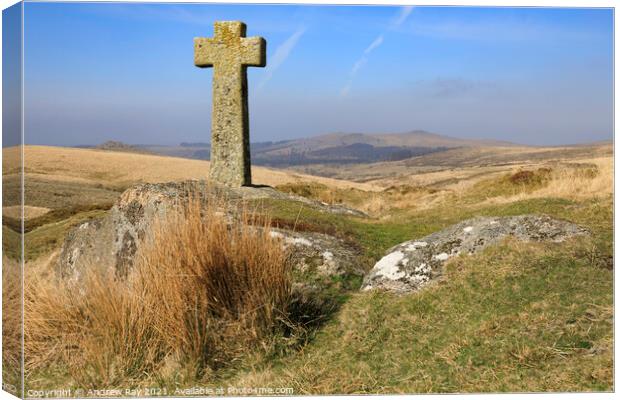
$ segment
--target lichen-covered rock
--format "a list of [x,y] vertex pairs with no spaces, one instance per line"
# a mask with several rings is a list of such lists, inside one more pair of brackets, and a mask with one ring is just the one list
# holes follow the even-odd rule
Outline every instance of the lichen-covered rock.
[[357,274],[361,276],[364,272],[359,263],[359,252],[349,244],[342,240],[329,235],[311,232],[295,232],[287,230],[277,229],[272,229],[270,233],[272,237],[281,238],[284,248],[288,251],[291,263],[296,271],[302,274],[316,274],[324,276],[341,276],[347,274]]
[[380,259],[366,276],[362,285],[363,290],[378,288],[403,293],[414,291],[424,286],[442,274],[442,265],[452,257],[463,254],[473,254],[492,244],[496,244],[509,235],[524,241],[546,241],[561,242],[573,236],[587,234],[586,230],[572,223],[554,219],[544,215],[523,215],[511,217],[480,217],[464,221],[422,238],[402,243],[390,249],[384,257]]
[[[131,268],[142,240],[151,228],[156,220],[180,205],[186,203],[190,196],[198,196],[200,202],[215,197],[228,199],[232,209],[237,200],[270,198],[301,202],[305,205],[327,212],[340,212],[316,202],[282,193],[268,187],[246,187],[232,188],[221,185],[209,185],[203,181],[187,181],[158,184],[146,184],[138,185],[124,192],[109,212],[103,219],[86,222],[70,231],[65,239],[57,264],[58,270],[62,276],[78,279],[82,270],[93,266],[112,267],[117,275],[124,276]],[[283,245],[299,247],[295,253],[293,258],[300,267],[316,263],[317,270],[330,274],[338,274],[342,271],[348,271],[353,263],[352,251],[343,247],[343,242],[330,236],[312,233],[295,233],[283,230],[278,232],[285,238]],[[224,210],[231,219],[230,210]]]
[[365,272],[364,263],[361,250],[355,245],[341,239],[326,234],[311,232],[297,232],[280,229],[271,229],[270,233],[272,237],[280,239],[287,253],[289,262],[292,268],[292,283],[291,302],[288,309],[291,316],[305,326],[314,326],[323,322],[339,307],[339,294],[358,288]]

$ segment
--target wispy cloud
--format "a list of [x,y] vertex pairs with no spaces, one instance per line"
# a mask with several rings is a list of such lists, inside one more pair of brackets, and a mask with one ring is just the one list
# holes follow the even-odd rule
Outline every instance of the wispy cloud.
[[[363,52],[359,59],[354,64],[349,74],[349,78],[346,84],[341,90],[340,95],[343,97],[347,96],[351,89],[355,77],[357,73],[367,62],[371,53],[379,47],[384,42],[385,32],[383,32],[375,38],[367,48]],[[389,29],[392,30],[401,26],[410,14],[413,9],[413,6],[406,6],[401,8],[399,15],[391,22]]]
[[380,34],[364,51],[361,56],[356,62],[351,69],[347,83],[341,90],[341,96],[346,96],[349,92],[352,86],[353,80],[359,69],[363,67],[367,63],[370,53],[377,48],[382,44],[384,39],[384,35]]
[[265,74],[258,86],[259,89],[263,87],[273,76],[274,72],[284,63],[296,46],[299,40],[306,30],[306,27],[300,27],[279,46],[276,49],[273,55],[270,59],[265,70]]
[[379,35],[364,51],[362,56],[354,65],[351,71],[351,75],[355,75],[360,68],[367,62],[367,59],[371,52],[382,44],[384,39],[383,35]]
[[411,13],[413,9],[413,6],[405,6],[401,8],[401,12],[400,13],[392,23],[391,26],[392,29],[395,29],[401,26],[405,21]]

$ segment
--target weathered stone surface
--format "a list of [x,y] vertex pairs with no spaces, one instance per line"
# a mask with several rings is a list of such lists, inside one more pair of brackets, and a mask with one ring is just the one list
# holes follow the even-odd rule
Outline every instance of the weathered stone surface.
[[[233,208],[235,201],[253,199],[277,199],[300,202],[300,206],[306,206],[330,213],[344,213],[364,216],[361,212],[341,206],[333,208],[302,197],[284,194],[268,187],[244,187],[232,188],[222,185],[208,184],[204,181],[188,181],[160,184],[146,184],[138,185],[124,192],[104,219],[86,222],[69,232],[62,247],[58,262],[58,270],[63,276],[78,279],[83,268],[94,266],[112,267],[118,275],[123,276],[131,269],[135,255],[143,239],[156,219],[163,216],[172,209],[187,201],[190,194],[200,194],[202,198],[207,199],[215,196],[227,198]],[[296,248],[292,259],[301,269],[308,265],[314,265],[318,271],[327,274],[338,274],[352,269],[354,254],[340,239],[317,233],[302,233],[274,229],[273,235],[282,235],[284,246]],[[331,260],[329,254],[333,255]]]
[[325,234],[309,232],[293,232],[289,230],[271,229],[271,235],[282,240],[283,245],[287,252],[293,270],[292,279],[293,283],[289,311],[295,315],[295,319],[308,326],[320,324],[326,320],[340,306],[337,294],[346,292],[356,288],[364,275],[366,268],[361,249],[341,239]]
[[329,235],[311,232],[294,232],[289,230],[277,229],[272,229],[270,233],[272,237],[281,239],[284,247],[288,250],[291,261],[296,271],[302,274],[316,274],[324,276],[342,276],[346,274],[364,275],[364,271],[359,262],[359,252],[350,245],[342,240]]
[[209,178],[213,181],[235,187],[238,186],[251,185],[247,75],[247,66],[264,67],[266,63],[266,41],[260,37],[246,38],[246,25],[238,21],[219,21],[215,23],[213,38],[194,38],[195,65],[199,67],[213,67],[212,134]]
[[524,241],[546,241],[561,242],[573,236],[587,234],[586,230],[572,223],[555,219],[542,215],[524,215],[520,216],[494,218],[490,217],[480,217],[467,220],[422,238],[402,243],[390,249],[384,257],[378,261],[365,278],[362,286],[363,290],[379,288],[401,293],[411,292],[419,289],[441,275],[443,266],[447,260],[458,255],[474,254],[490,245],[497,243],[509,235]]

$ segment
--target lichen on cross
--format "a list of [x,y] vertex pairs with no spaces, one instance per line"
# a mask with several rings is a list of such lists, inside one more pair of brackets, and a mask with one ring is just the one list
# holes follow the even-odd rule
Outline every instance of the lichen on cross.
[[233,187],[251,185],[251,174],[247,76],[246,70],[248,66],[262,67],[266,66],[266,41],[260,37],[246,37],[246,25],[238,21],[215,21],[214,38],[194,38],[194,64],[199,67],[213,67],[213,97],[211,139],[211,152],[209,180]]

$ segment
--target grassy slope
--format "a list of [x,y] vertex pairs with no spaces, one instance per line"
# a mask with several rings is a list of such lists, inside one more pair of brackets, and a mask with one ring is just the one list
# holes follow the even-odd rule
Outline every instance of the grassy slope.
[[[522,244],[512,241],[472,257],[461,257],[449,263],[444,280],[420,293],[399,297],[385,293],[355,293],[331,323],[301,352],[290,355],[287,359],[247,366],[225,383],[242,386],[293,386],[297,393],[366,393],[612,390],[612,335],[611,204],[607,201],[576,203],[559,200],[532,200],[506,206],[477,210],[475,214],[509,215],[530,212],[542,212],[581,223],[593,231],[592,240],[559,244]],[[435,213],[413,216],[407,225],[413,228],[394,231],[386,225],[384,234],[359,230],[360,236],[374,237],[382,248],[422,234],[436,224],[446,225],[475,213],[445,209],[446,219],[438,221]]]
[[[45,224],[40,226],[36,226],[25,234],[24,243],[24,255],[26,261],[31,261],[47,254],[61,246],[65,236],[70,229],[86,221],[98,218],[104,215],[107,211],[98,209],[80,211],[75,213],[63,214],[64,218],[56,215],[49,216],[47,215],[39,218],[47,220]],[[20,241],[19,233],[7,226],[3,224],[3,249],[4,255],[12,259],[17,259],[18,253],[20,248],[19,239]]]
[[[426,210],[408,208],[393,211],[389,219],[369,220],[322,214],[290,202],[262,201],[265,211],[285,223],[338,235],[358,244],[365,253],[367,269],[390,247],[403,241],[426,235],[466,218],[478,215],[515,215],[527,213],[545,213],[584,225],[592,231],[591,239],[561,244],[523,244],[510,241],[472,257],[459,257],[448,264],[444,280],[416,294],[398,297],[385,293],[349,293],[343,305],[326,326],[317,331],[301,350],[287,350],[281,356],[250,355],[233,367],[224,370],[204,384],[243,386],[292,386],[297,393],[464,392],[488,391],[611,390],[612,386],[612,203],[610,197],[571,199],[564,197],[535,197],[495,204],[483,201],[490,196],[514,195],[504,178],[491,178]],[[56,245],[68,227],[90,217],[101,215],[101,211],[79,211],[69,218],[36,227],[28,234],[36,254],[44,254]],[[61,383],[73,383],[64,375],[61,365],[45,371],[34,371],[29,380],[32,387],[56,387]],[[179,376],[147,379],[171,387],[197,384],[196,378]]]
[[[365,250],[371,265],[390,247],[403,241],[421,237],[467,218],[480,215],[512,215],[542,213],[581,224],[592,232],[590,239],[558,244],[525,244],[510,240],[473,257],[461,257],[449,263],[443,281],[416,294],[400,297],[384,293],[354,293],[336,316],[303,351],[265,363],[249,364],[223,380],[226,384],[236,386],[293,386],[297,393],[374,393],[613,390],[612,340],[613,294],[613,237],[611,196],[604,194],[595,198],[540,197],[537,193],[583,177],[570,172],[554,180],[536,179],[526,185],[511,185],[507,177],[487,179],[457,196],[447,196],[442,206],[421,211],[399,210],[389,219],[378,222],[329,217],[283,204],[272,205],[271,212],[284,218],[295,218],[299,224],[317,225],[328,231],[357,241]],[[526,194],[523,200],[494,204],[485,200],[512,195],[517,192]],[[584,178],[610,181],[608,172],[604,176]]]
[[26,260],[35,260],[39,257],[46,254],[55,249],[60,247],[65,236],[70,229],[86,221],[100,217],[104,215],[107,211],[94,209],[96,210],[80,212],[62,220],[53,222],[36,228],[25,234],[25,256]]
[[[423,211],[401,211],[388,220],[371,222],[347,217],[327,216],[291,203],[262,202],[267,212],[284,221],[295,221],[298,227],[335,234],[360,244],[367,256],[368,267],[390,247],[405,240],[422,236],[476,215],[516,215],[528,213],[544,213],[586,226],[592,233],[591,238],[564,243],[520,243],[512,239],[472,257],[460,257],[448,263],[443,280],[419,293],[400,297],[387,293],[362,293],[352,291],[337,314],[300,351],[289,351],[286,356],[249,357],[235,367],[221,371],[219,377],[210,377],[204,384],[244,387],[293,387],[296,394],[342,393],[478,392],[501,391],[608,391],[613,389],[612,203],[610,197],[577,201],[559,198],[533,198],[505,204],[485,205],[476,202],[488,195],[489,186],[506,184],[503,178],[484,182],[463,196],[450,200],[442,207]],[[175,385],[192,385],[197,381],[180,376],[156,381],[174,390]]]
[[315,341],[300,354],[265,367],[265,371],[242,374],[232,384],[292,385],[298,393],[363,393],[533,391],[610,390],[612,386],[611,337],[612,316],[611,272],[594,270],[585,260],[575,260],[561,252],[537,247],[504,246],[495,248],[467,261],[459,260],[450,264],[444,282],[414,296],[397,297],[381,293],[355,295],[346,305],[335,321],[318,335]]

